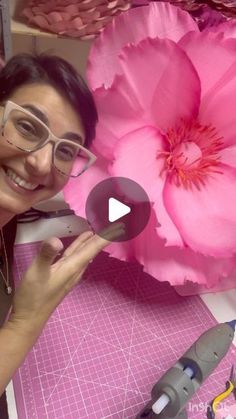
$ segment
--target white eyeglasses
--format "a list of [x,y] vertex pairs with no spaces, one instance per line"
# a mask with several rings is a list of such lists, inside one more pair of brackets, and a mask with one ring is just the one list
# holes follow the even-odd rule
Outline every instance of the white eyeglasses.
[[62,174],[69,177],[78,177],[94,163],[96,159],[95,155],[77,142],[72,140],[57,138],[42,121],[30,112],[18,105],[8,100],[4,106],[4,111],[2,121],[2,134],[7,142],[12,145],[21,150],[29,153],[40,149],[50,142],[53,143],[52,164]]

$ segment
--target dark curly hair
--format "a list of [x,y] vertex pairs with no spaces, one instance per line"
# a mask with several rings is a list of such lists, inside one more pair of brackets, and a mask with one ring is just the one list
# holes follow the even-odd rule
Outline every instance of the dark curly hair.
[[85,131],[85,146],[89,147],[95,135],[95,130],[98,117],[96,107],[91,93],[85,82],[72,65],[58,56],[45,54],[35,55],[24,53],[13,56],[0,71],[0,102],[7,100],[15,90],[23,85],[35,83],[46,83],[53,87],[64,96],[78,113],[82,121]]

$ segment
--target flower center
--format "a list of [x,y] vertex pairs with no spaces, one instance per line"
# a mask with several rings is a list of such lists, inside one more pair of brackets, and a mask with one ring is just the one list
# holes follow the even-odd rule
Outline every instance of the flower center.
[[172,163],[175,167],[176,169],[181,170],[185,170],[192,168],[192,169],[198,166],[198,163],[202,157],[202,152],[200,147],[195,143],[184,139],[182,143],[178,144],[174,149],[172,153]]
[[189,187],[193,184],[198,187],[205,183],[206,176],[213,172],[216,173],[221,173],[219,169],[220,151],[223,147],[222,137],[219,137],[215,128],[210,125],[205,126],[200,124],[196,121],[192,121],[191,123],[182,122],[177,128],[169,130],[166,135],[167,140],[169,144],[169,151],[161,152],[160,155],[165,158],[165,163],[164,170],[168,172],[175,180],[177,184],[185,187]]

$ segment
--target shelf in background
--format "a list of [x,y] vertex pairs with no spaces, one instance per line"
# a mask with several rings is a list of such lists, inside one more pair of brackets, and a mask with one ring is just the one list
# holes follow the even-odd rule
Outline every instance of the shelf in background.
[[11,30],[13,34],[17,34],[33,36],[41,36],[54,38],[58,38],[59,36],[56,34],[55,34],[48,32],[41,31],[40,29],[31,27],[22,22],[16,21],[13,17],[11,20]]
[[16,54],[24,52],[33,52],[54,54],[63,58],[72,64],[81,75],[86,79],[86,70],[87,60],[93,40],[81,40],[80,38],[65,36],[67,35],[59,35],[33,26],[29,26],[26,19],[21,16],[21,12],[26,4],[27,0],[8,0],[10,8],[10,22],[12,38],[12,53]]

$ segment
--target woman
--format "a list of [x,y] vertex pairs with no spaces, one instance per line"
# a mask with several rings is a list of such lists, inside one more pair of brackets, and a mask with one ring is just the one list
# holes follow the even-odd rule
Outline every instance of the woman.
[[[28,269],[15,293],[11,276],[12,260],[12,252],[16,227],[16,215],[25,211],[39,202],[50,198],[61,190],[71,176],[77,177],[93,162],[94,156],[87,149],[94,136],[97,114],[92,96],[85,83],[70,64],[58,57],[44,55],[38,56],[24,54],[13,57],[0,72],[0,118],[2,126],[0,141],[0,218],[1,240],[0,277],[0,324],[4,326],[0,330],[0,393],[1,395],[12,376],[36,341],[50,315],[65,296],[80,279],[89,262],[113,239],[123,233],[122,226],[118,224],[107,231],[106,239],[89,232],[81,234],[64,252],[62,242],[54,236],[43,243],[40,251]],[[3,323],[11,304],[12,310],[8,319]],[[60,252],[61,256],[54,264],[54,259]],[[0,418],[4,418],[3,409]]]

